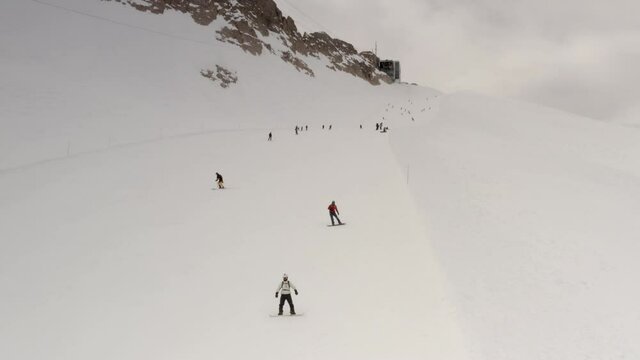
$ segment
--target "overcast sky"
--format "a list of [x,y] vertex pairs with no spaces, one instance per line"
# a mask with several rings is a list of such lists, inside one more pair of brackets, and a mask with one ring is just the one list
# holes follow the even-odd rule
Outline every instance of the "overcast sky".
[[352,43],[360,50],[372,49],[378,41],[378,54],[383,58],[401,60],[403,81],[414,82],[447,92],[468,89],[491,95],[511,97],[546,105],[598,119],[640,122],[640,0],[392,0],[276,0],[283,11],[300,23],[301,30],[324,31]]

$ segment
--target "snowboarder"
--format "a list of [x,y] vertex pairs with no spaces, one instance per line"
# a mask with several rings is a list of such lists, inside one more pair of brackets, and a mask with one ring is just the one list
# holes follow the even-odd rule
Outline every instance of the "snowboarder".
[[285,301],[288,302],[289,307],[291,315],[296,315],[291,295],[291,290],[292,288],[296,295],[298,295],[298,291],[294,285],[288,279],[287,273],[283,274],[283,279],[276,291],[275,296],[277,299],[280,292],[279,310],[278,315],[283,315],[283,309]]
[[218,184],[218,188],[220,189],[224,189],[224,185],[223,178],[220,174],[216,172],[216,181]]
[[268,141],[272,141],[272,134],[271,131],[268,135]]
[[332,125],[329,125],[329,130],[333,129],[332,128]]
[[299,129],[297,125],[295,128],[295,134],[298,135],[298,131]]
[[337,220],[339,225],[342,225],[342,223],[338,217],[339,213],[338,209],[335,203],[335,201],[332,201],[328,208],[329,211],[332,224],[333,225],[335,225],[334,218]]

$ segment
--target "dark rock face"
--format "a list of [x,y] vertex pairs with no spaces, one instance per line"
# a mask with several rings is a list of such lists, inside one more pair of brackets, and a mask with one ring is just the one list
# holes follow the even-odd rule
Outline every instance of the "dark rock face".
[[313,70],[310,68],[308,66],[305,62],[296,57],[290,52],[286,51],[288,52],[282,52],[281,58],[286,62],[291,64],[299,71],[301,71],[308,75],[313,77],[315,76]]
[[201,70],[201,75],[204,77],[209,79],[214,82],[219,82],[219,85],[223,88],[228,88],[233,84],[237,83],[238,79],[236,73],[229,70],[221,66],[216,65],[216,71],[208,69],[204,70],[206,69]]
[[[254,56],[261,55],[265,52],[275,55],[293,66],[299,71],[313,77],[314,73],[302,58],[310,56],[317,58],[326,57],[330,63],[329,68],[335,71],[342,71],[363,79],[377,86],[382,82],[391,83],[392,81],[387,75],[377,70],[377,60],[374,54],[368,52],[359,54],[352,45],[342,40],[333,38],[323,32],[319,32],[300,34],[292,18],[284,16],[273,0],[122,0],[102,0],[113,1],[129,5],[138,10],[158,14],[171,10],[189,14],[195,22],[204,26],[211,25],[218,17],[223,19],[228,23],[217,32],[217,39],[237,46]],[[276,38],[285,47],[289,49],[284,51],[276,50],[261,37]]]
[[[229,1],[209,0],[144,0],[145,5],[129,0],[112,0],[118,2],[128,4],[141,11],[146,11],[158,14],[162,14],[168,10],[173,10],[188,14],[199,24],[204,25],[208,25],[216,19],[219,13],[224,12],[224,5]],[[111,0],[103,0],[106,1],[113,1]]]

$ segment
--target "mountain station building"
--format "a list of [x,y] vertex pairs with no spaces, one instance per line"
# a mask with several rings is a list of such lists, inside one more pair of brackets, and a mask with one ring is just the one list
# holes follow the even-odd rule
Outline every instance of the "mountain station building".
[[399,82],[401,81],[400,62],[392,60],[382,60],[378,62],[378,69],[383,72],[390,76],[394,81]]

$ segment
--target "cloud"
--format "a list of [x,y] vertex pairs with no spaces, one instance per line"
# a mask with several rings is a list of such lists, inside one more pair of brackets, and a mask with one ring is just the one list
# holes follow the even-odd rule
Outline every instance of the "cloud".
[[[402,63],[404,80],[434,87],[447,92],[469,89],[492,95],[511,97],[530,101],[595,118],[609,120],[623,117],[626,121],[635,117],[640,91],[640,23],[637,16],[640,11],[640,2],[636,0],[562,0],[546,3],[528,0],[277,0],[294,19],[305,19],[295,9],[287,8],[285,1],[292,4],[329,30],[331,34],[353,43],[360,49],[372,49],[377,40],[380,57],[399,59]],[[313,22],[309,22],[310,30],[316,30]]]
[[539,79],[531,78],[522,85],[516,95],[521,98],[599,119],[616,120],[623,117],[627,119],[633,114],[640,98],[640,33],[620,33],[604,35],[585,35],[570,39],[565,47],[552,51],[551,63],[547,63],[540,67],[542,71]]

